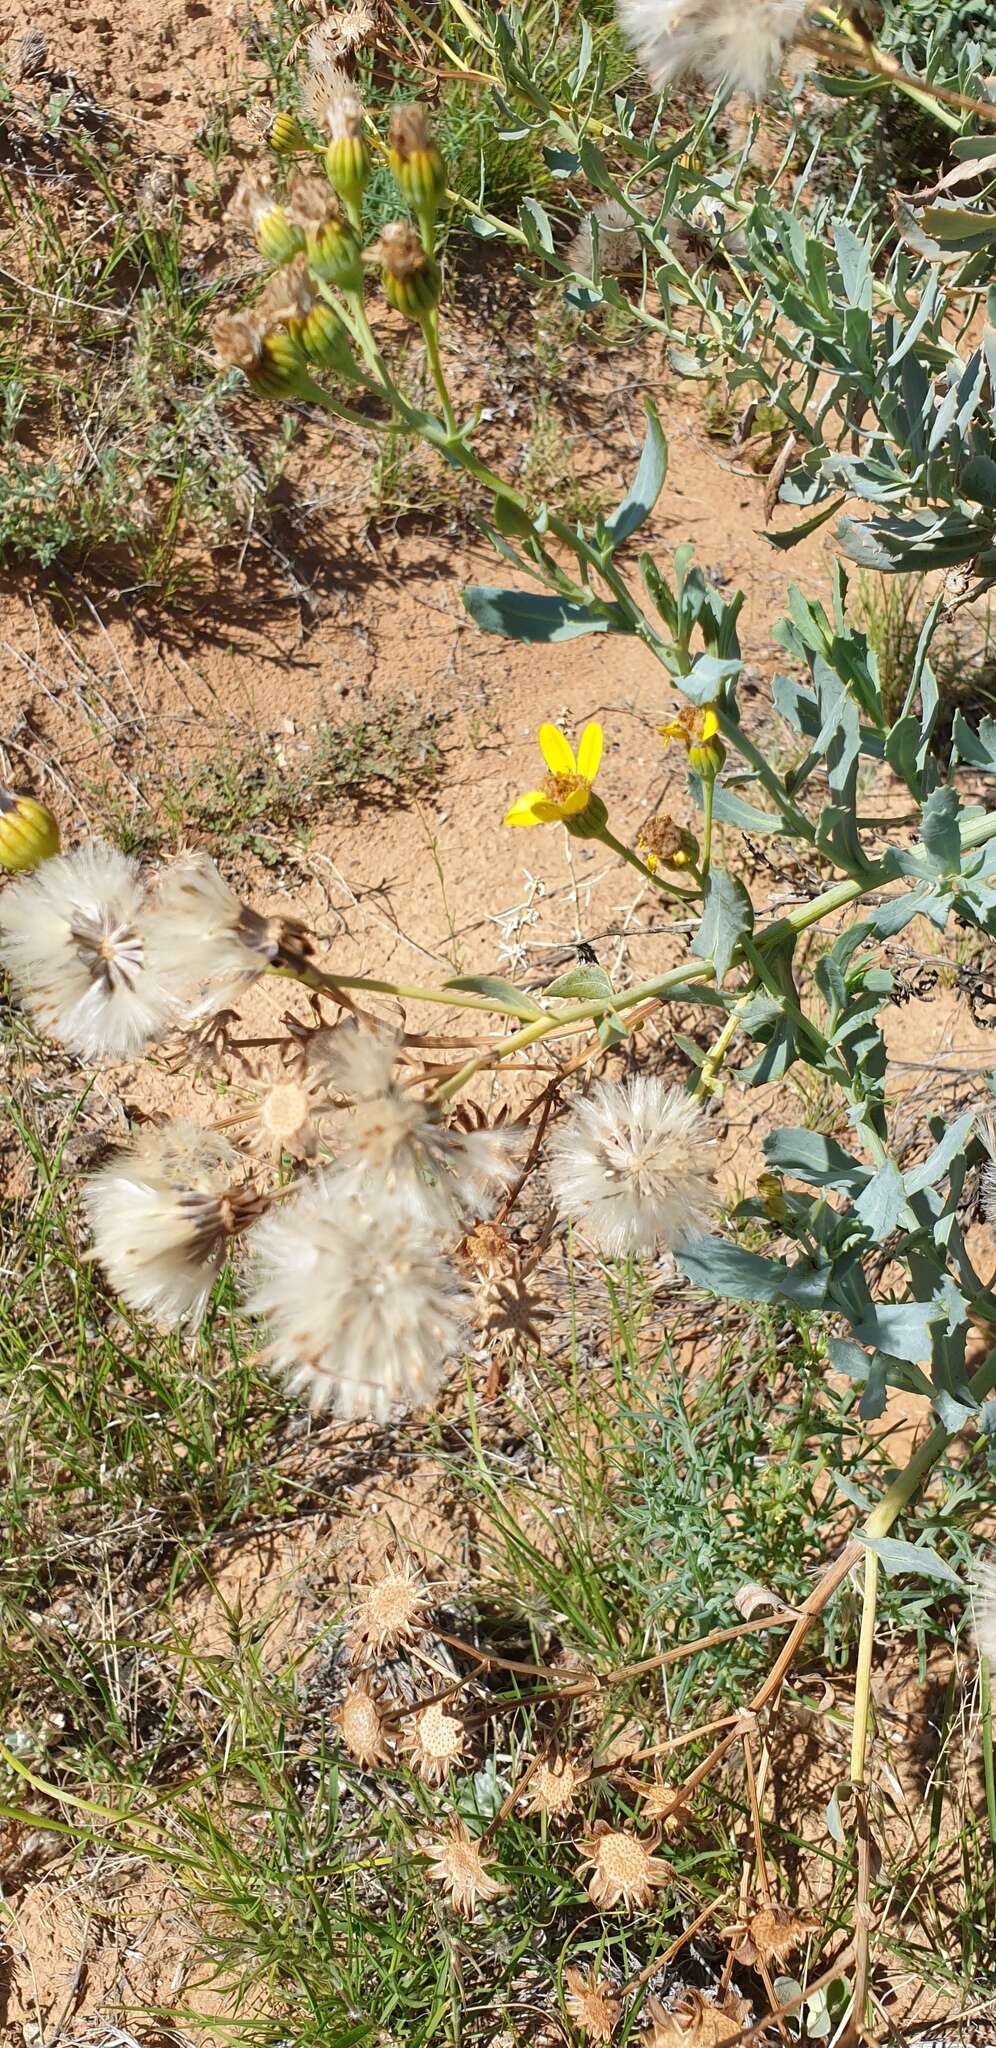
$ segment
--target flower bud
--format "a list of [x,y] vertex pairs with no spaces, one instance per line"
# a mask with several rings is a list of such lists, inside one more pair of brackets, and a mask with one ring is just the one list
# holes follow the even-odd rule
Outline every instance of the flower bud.
[[404,200],[417,213],[434,218],[446,187],[446,170],[441,154],[432,136],[427,114],[422,106],[413,105],[394,109],[390,119],[390,146],[388,156],[390,168]]
[[30,871],[48,859],[59,854],[61,844],[58,823],[48,808],[28,795],[8,793],[0,789],[0,867],[12,872]]
[[434,259],[427,255],[417,234],[407,221],[386,224],[367,254],[381,263],[383,287],[388,304],[409,319],[420,320],[438,304],[441,285],[439,268]]
[[258,364],[249,374],[249,381],[260,396],[271,398],[293,396],[307,376],[307,358],[299,338],[290,332],[273,331],[262,339]]
[[330,141],[325,152],[324,161],[327,177],[335,193],[348,205],[359,205],[370,174],[370,151],[364,136],[355,137],[343,137]]
[[269,135],[270,146],[280,155],[289,155],[311,150],[313,146],[305,130],[295,114],[285,111],[280,111],[274,116]]
[[691,771],[696,774],[704,781],[713,781],[724,765],[726,757],[726,749],[721,739],[717,735],[692,745],[688,748],[688,764]]
[[232,218],[252,234],[260,253],[266,261],[278,265],[289,261],[304,248],[305,233],[277,200],[269,184],[246,180],[237,189],[230,208]]
[[345,328],[333,309],[322,301],[317,301],[301,320],[290,323],[289,331],[299,342],[308,360],[315,365],[347,375],[354,370],[352,354]]
[[316,278],[334,285],[341,290],[356,292],[362,290],[363,277],[359,244],[350,229],[341,220],[329,219],[322,227],[308,237],[307,248],[309,267]]

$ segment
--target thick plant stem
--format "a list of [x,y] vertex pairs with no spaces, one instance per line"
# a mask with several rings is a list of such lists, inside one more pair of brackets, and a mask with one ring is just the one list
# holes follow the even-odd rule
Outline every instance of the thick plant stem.
[[[862,2032],[869,1976],[872,1921],[870,1898],[871,1874],[871,1842],[865,1797],[867,1749],[871,1717],[871,1689],[880,1560],[874,1551],[866,1548],[863,1603],[856,1676],[850,1771],[856,1802],[855,1820],[858,1846],[858,1880],[855,1919],[855,1971],[853,1995],[853,2023]],[[939,1422],[900,1472],[864,1525],[863,1537],[874,1539],[886,1535],[915,1494],[955,1434]],[[996,1385],[996,1350],[992,1352],[968,1385],[974,1400],[981,1401]]]

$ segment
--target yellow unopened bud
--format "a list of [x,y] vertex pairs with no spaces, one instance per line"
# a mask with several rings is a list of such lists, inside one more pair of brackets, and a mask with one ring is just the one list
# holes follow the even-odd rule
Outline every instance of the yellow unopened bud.
[[358,292],[362,289],[363,278],[360,248],[355,236],[345,223],[336,219],[330,219],[308,237],[307,250],[309,267],[314,277],[333,284],[340,290]]
[[269,398],[292,396],[299,392],[303,379],[309,383],[307,358],[299,338],[290,332],[273,331],[264,336],[261,341],[257,363],[249,374],[249,380],[258,395]]
[[61,843],[57,821],[48,808],[29,796],[0,791],[0,866],[12,872],[21,872],[34,869],[47,859],[59,854]]
[[422,107],[415,105],[394,109],[390,120],[389,165],[403,198],[417,213],[434,217],[446,187],[446,170],[441,154],[432,136],[427,114]]
[[260,253],[266,261],[278,265],[289,261],[304,248],[305,237],[301,229],[291,220],[283,207],[275,205],[259,215],[255,228],[256,243]]
[[359,205],[369,177],[371,166],[370,150],[363,131],[362,118],[359,133],[345,133],[333,135],[326,148],[324,159],[326,174],[333,189],[348,206]]
[[300,344],[309,362],[324,368],[337,370],[343,374],[349,374],[354,368],[352,355],[344,326],[332,308],[320,301],[315,303],[304,317],[289,323],[288,331]]
[[715,736],[706,740],[691,745],[688,750],[688,764],[690,769],[704,781],[712,781],[721,770],[726,760],[726,749],[721,739]]
[[285,111],[279,111],[274,117],[270,131],[269,140],[272,148],[279,154],[288,155],[311,150],[313,146],[305,130],[295,114]]
[[367,253],[381,263],[383,287],[388,304],[409,319],[420,320],[438,304],[441,286],[440,272],[437,264],[425,251],[418,236],[408,222],[394,222],[386,225]]

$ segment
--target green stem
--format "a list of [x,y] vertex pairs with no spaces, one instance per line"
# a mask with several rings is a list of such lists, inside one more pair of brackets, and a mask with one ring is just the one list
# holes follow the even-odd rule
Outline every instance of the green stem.
[[703,816],[703,837],[699,868],[704,886],[710,870],[715,784],[715,774],[710,774],[702,778]]
[[675,988],[694,982],[713,980],[715,971],[711,963],[691,962],[635,989],[591,1002],[574,1004],[560,1011],[558,1015],[537,1019],[468,1060],[456,1075],[435,1091],[432,1100],[441,1104],[453,1098],[483,1066],[509,1057],[559,1030],[631,1007],[634,1003],[665,995]]
[[[878,1559],[873,1551],[866,1556],[864,1600],[855,1687],[855,1705],[851,1755],[851,1781],[857,1786],[864,1784],[871,1704],[871,1678],[874,1647],[878,1580]],[[951,1441],[954,1432],[938,1422],[867,1519],[862,1534],[870,1538],[885,1537]],[[996,1350],[992,1352],[968,1384],[974,1400],[980,1401],[996,1387]]]
[[637,870],[645,880],[664,892],[684,901],[697,902],[700,891],[685,890],[668,880],[651,871],[635,852],[614,836],[607,826],[603,826],[596,835],[598,842],[604,845]]
[[459,430],[441,363],[438,341],[438,323],[435,310],[421,317],[419,323],[434,384],[442,407],[448,435],[459,444]]

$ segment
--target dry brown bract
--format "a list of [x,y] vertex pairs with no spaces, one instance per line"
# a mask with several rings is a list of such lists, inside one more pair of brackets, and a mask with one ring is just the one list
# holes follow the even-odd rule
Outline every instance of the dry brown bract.
[[529,1802],[525,1810],[529,1814],[549,1814],[558,1818],[567,1813],[574,1805],[579,1789],[590,1777],[590,1766],[580,1758],[552,1749],[542,1759],[533,1771],[528,1786]]
[[381,1577],[367,1586],[351,1620],[347,1639],[352,1657],[356,1662],[364,1655],[380,1655],[414,1639],[422,1630],[429,1601],[429,1590],[418,1566],[407,1553],[394,1552],[386,1559]]
[[672,1838],[684,1831],[690,1820],[689,1809],[675,1789],[659,1778],[655,1778],[654,1782],[642,1790],[641,1820],[653,1821],[661,1827],[666,1837]]
[[386,1731],[376,1702],[369,1688],[361,1682],[347,1692],[334,1718],[344,1744],[356,1760],[364,1767],[387,1759],[391,1754]]
[[478,1902],[488,1902],[499,1896],[504,1888],[490,1874],[480,1850],[463,1821],[453,1816],[446,1833],[438,1837],[423,1837],[421,1847],[430,1860],[429,1878],[443,1887],[450,1904],[468,1918],[473,1918]]
[[689,1990],[673,2010],[667,2011],[658,1998],[649,1999],[645,2008],[646,2029],[643,2038],[644,2048],[722,2048],[722,2044],[732,2041],[749,2023],[749,2009],[734,1991],[727,1990],[720,2001],[713,2002],[697,1991]]
[[427,1706],[417,1713],[407,1744],[412,1764],[427,1785],[437,1785],[443,1782],[449,1769],[461,1758],[465,1744],[465,1728],[462,1719],[448,1712],[438,1701]]
[[620,1904],[626,1911],[640,1910],[648,1905],[655,1890],[668,1882],[671,1874],[669,1865],[652,1854],[657,1845],[657,1837],[647,1844],[628,1830],[612,1829],[605,1821],[597,1823],[592,1834],[581,1843],[582,1867],[589,1865],[588,1893],[596,1907],[606,1910]]
[[593,1969],[585,1973],[575,1967],[568,1967],[565,1973],[566,1990],[564,2003],[568,2013],[581,2032],[597,2043],[608,2043],[620,2016],[620,1999],[617,1989],[609,1982],[598,1977]]
[[759,1962],[766,1965],[772,1962],[781,1964],[802,1947],[809,1935],[817,1930],[818,1922],[810,1915],[796,1912],[781,1904],[760,1907],[753,1915],[735,1952],[737,1960],[749,1965]]

